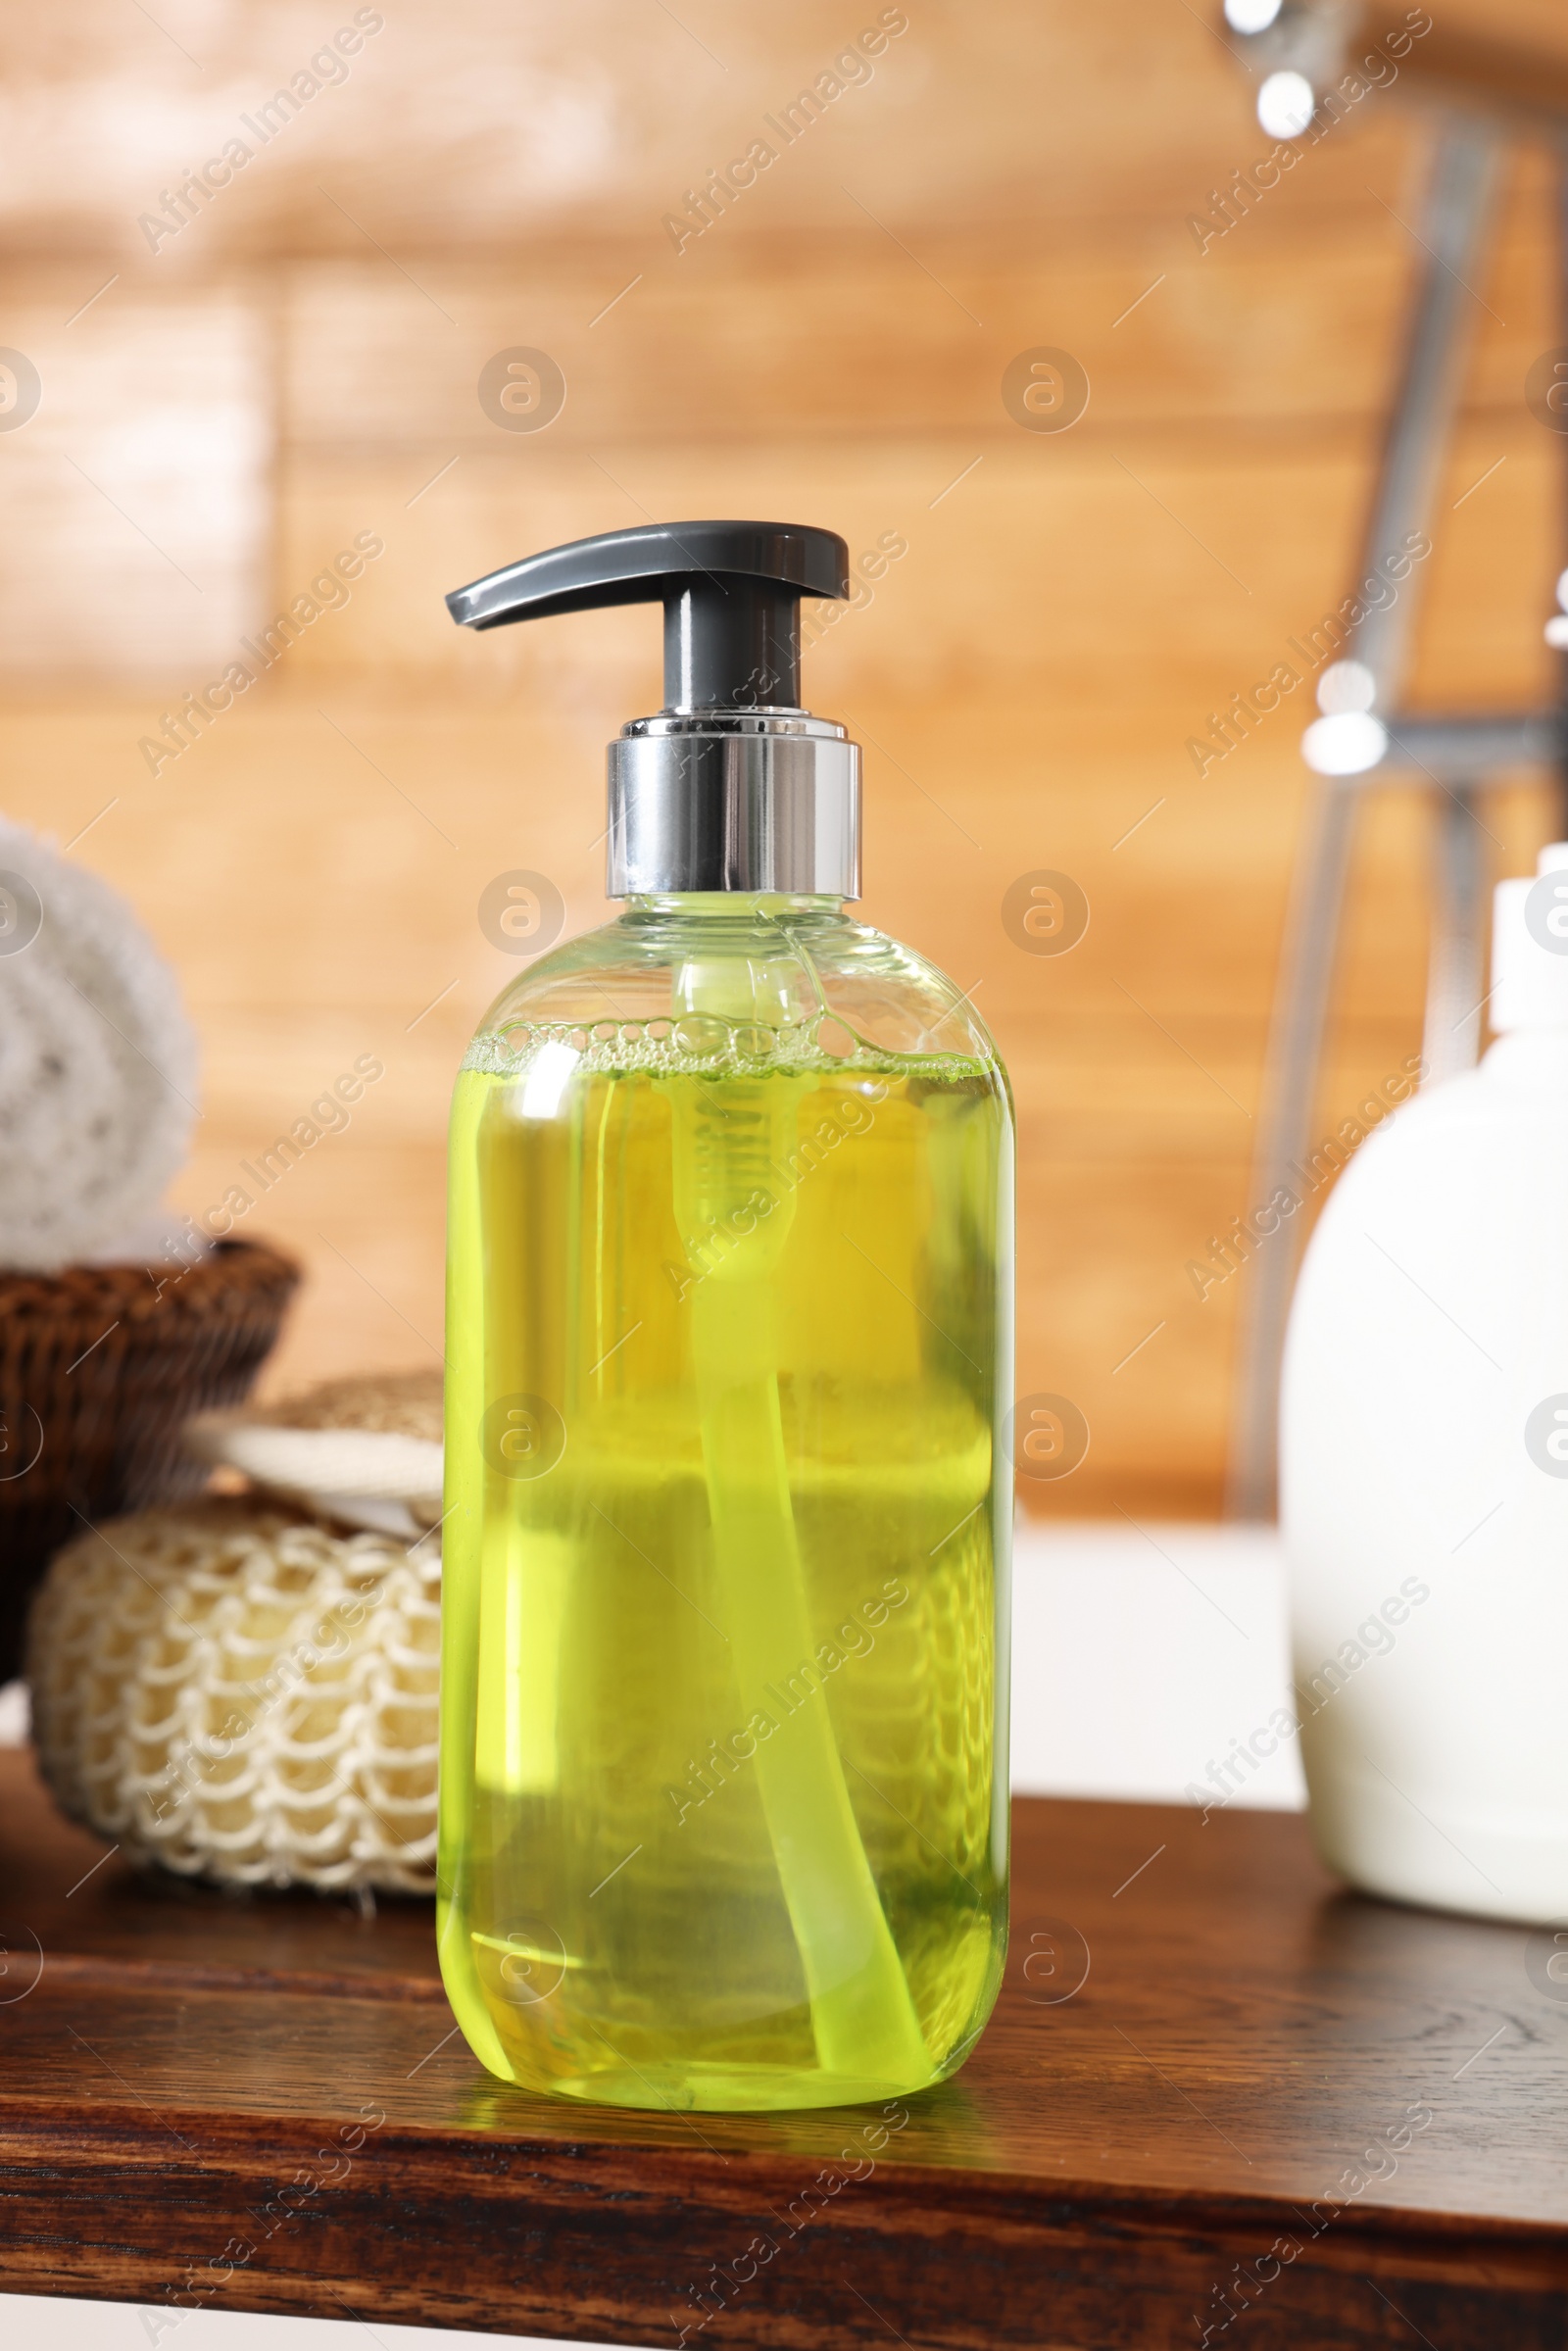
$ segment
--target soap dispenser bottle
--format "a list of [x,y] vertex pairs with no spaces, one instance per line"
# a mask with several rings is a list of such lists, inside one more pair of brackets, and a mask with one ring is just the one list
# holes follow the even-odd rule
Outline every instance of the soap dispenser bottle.
[[858,750],[800,703],[799,600],[848,594],[845,543],[820,528],[701,520],[612,533],[533,556],[450,596],[454,617],[477,629],[621,603],[663,605],[665,710],[628,723],[609,753],[608,889],[619,917],[536,960],[501,994],[474,1036],[456,1088],[451,1146],[439,1932],[444,1981],[468,2043],[493,2074],[534,2089],[612,2105],[684,2110],[813,2107],[912,2093],[956,2070],[994,2005],[1006,1936],[1009,1472],[999,1441],[1011,1379],[1011,1112],[1004,1068],[966,999],[927,961],[845,914],[858,891]]
[[1292,1313],[1281,1401],[1281,1514],[1292,1594],[1297,1701],[1314,1835],[1325,1861],[1358,1886],[1404,1901],[1541,1924],[1568,1925],[1568,843],[1544,850],[1537,877],[1505,880],[1495,893],[1490,1020],[1496,1037],[1477,1069],[1426,1089],[1376,1127],[1336,1184],[1307,1250]]

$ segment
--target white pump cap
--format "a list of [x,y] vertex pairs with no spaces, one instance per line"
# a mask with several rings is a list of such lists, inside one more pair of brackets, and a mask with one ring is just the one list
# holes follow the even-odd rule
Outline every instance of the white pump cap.
[[1568,843],[1554,843],[1540,852],[1537,877],[1504,880],[1495,889],[1493,945],[1493,990],[1489,1009],[1490,1024],[1495,1033],[1525,1027],[1568,1028]]

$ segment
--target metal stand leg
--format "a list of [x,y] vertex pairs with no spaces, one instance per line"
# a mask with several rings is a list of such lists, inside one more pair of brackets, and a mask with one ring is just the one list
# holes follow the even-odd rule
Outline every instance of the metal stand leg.
[[1423,1040],[1424,1085],[1438,1084],[1474,1066],[1479,1056],[1484,996],[1483,948],[1488,896],[1480,828],[1474,818],[1472,791],[1463,788],[1439,803],[1428,988]]
[[[1356,806],[1356,784],[1325,781],[1318,795],[1298,874],[1276,1005],[1250,1205],[1265,1204],[1282,1185],[1296,1189],[1287,1171],[1312,1149],[1311,1123]],[[1228,1515],[1241,1518],[1267,1518],[1274,1500],[1280,1358],[1296,1259],[1293,1217],[1252,1260],[1250,1305],[1244,1295],[1239,1365],[1233,1406]]]
[[[1473,273],[1493,180],[1494,145],[1491,133],[1470,122],[1447,126],[1437,151],[1420,235],[1427,256],[1363,550],[1364,578],[1430,514],[1434,479],[1455,405],[1462,341],[1473,300],[1464,283]],[[1291,921],[1278,984],[1250,1204],[1266,1202],[1289,1180],[1288,1167],[1311,1149],[1319,1063],[1332,985],[1356,782],[1325,782],[1296,883]],[[1302,1218],[1298,1214],[1255,1258],[1243,1299],[1228,1498],[1231,1516],[1264,1518],[1274,1509],[1280,1366]],[[1342,652],[1372,671],[1381,708],[1393,709],[1416,598],[1409,584],[1397,602],[1369,612]]]

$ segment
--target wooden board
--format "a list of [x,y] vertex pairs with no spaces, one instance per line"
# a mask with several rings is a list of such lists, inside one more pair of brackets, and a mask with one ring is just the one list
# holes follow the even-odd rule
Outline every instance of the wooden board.
[[0,2007],[0,2289],[144,2301],[159,2341],[192,2308],[273,2310],[638,2342],[835,2345],[1164,2347],[1222,2340],[1247,2307],[1245,2339],[1266,2351],[1396,2344],[1412,2328],[1439,2351],[1557,2346],[1568,2315],[1568,2173],[1558,2116],[1568,2083],[1568,2005],[1544,1972],[1545,1940],[1506,1927],[1407,1912],[1339,1891],[1313,1860],[1296,1816],[1031,1800],[1015,1803],[1016,1885],[1006,1982],[994,2022],[953,2083],[891,2107],[767,2118],[630,2114],[536,2099],[486,2077],[455,2033],[435,1970],[429,1906],[387,1900],[376,1917],[308,1895],[235,1897],[133,1875],[47,1808],[23,1755],[0,1756],[0,1873],[7,1913]]

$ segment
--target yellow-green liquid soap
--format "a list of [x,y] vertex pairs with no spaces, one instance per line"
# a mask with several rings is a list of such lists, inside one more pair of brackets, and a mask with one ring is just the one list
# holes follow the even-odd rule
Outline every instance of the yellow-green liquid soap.
[[[1012,1120],[1004,1074],[973,1008],[932,965],[844,914],[842,891],[744,891],[637,892],[616,922],[530,963],[481,1023],[457,1083],[451,1142],[439,1925],[443,1978],[466,2040],[494,2075],[539,2092],[651,2110],[802,2108],[908,2095],[954,2073],[982,2032],[999,1987],[1006,1930],[1009,1468],[998,1441],[1011,1381]],[[835,770],[812,750],[817,824]],[[713,525],[680,532],[776,532],[787,526]]]

